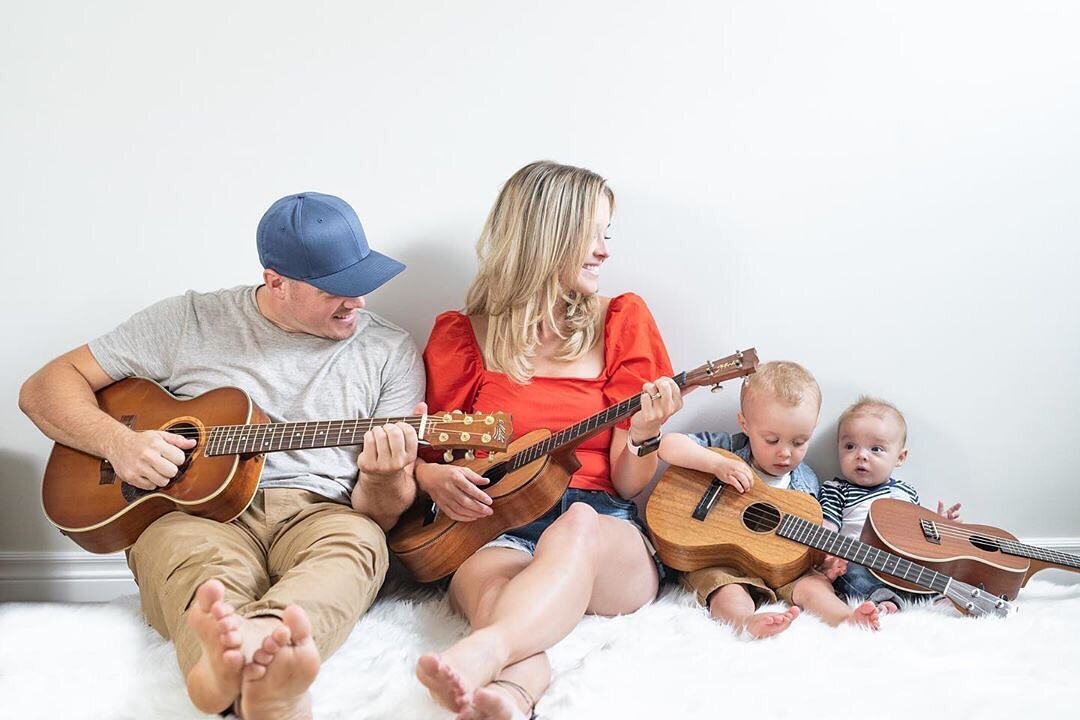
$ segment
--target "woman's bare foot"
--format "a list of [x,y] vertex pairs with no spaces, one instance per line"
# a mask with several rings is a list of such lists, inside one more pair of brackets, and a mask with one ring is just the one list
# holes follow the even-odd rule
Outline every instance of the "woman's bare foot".
[[850,615],[846,618],[845,622],[856,625],[868,627],[873,630],[878,630],[880,627],[879,612],[878,606],[873,602],[868,600],[853,608]]
[[797,618],[800,613],[800,609],[794,606],[783,612],[757,613],[749,617],[742,628],[752,637],[758,639],[774,636],[789,628],[792,621]]
[[484,631],[478,631],[457,642],[441,655],[432,653],[426,654],[419,659],[416,669],[416,676],[440,705],[454,712],[461,712],[466,710],[471,692],[488,684],[505,667],[506,657]]
[[187,690],[193,704],[201,711],[207,713],[217,713],[229,708],[240,693],[244,658],[242,650],[241,618],[235,614],[234,608],[224,601],[224,586],[219,580],[211,579],[203,583],[197,590],[194,601],[187,612],[186,621],[199,638],[202,654],[186,678]]
[[312,716],[309,688],[317,676],[320,666],[320,654],[312,639],[310,622],[301,608],[290,605],[284,612],[281,624],[265,637],[261,646],[254,654],[251,662],[244,668],[240,700],[240,715],[246,720],[262,720],[267,717],[276,720],[309,720]]
[[532,708],[527,706],[523,706],[524,698],[517,695],[513,689],[496,684],[491,684],[479,689],[472,693],[468,700],[466,708],[459,713],[455,720],[526,720],[531,712]]

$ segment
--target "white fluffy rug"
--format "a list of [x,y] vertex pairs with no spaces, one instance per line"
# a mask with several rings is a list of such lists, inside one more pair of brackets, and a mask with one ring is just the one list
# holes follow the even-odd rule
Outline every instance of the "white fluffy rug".
[[[628,617],[587,619],[551,652],[556,679],[538,709],[543,718],[837,718],[1080,718],[1074,683],[1080,680],[1080,587],[1033,581],[1019,598],[1020,612],[1006,620],[969,620],[942,608],[919,608],[886,618],[878,634],[851,628],[831,629],[805,614],[784,634],[769,641],[745,642],[708,618],[687,593],[671,587],[656,603]],[[0,717],[98,720],[204,718],[188,704],[171,647],[141,621],[135,596],[104,605],[0,605]],[[394,594],[379,601],[357,627],[345,646],[326,663],[312,691],[318,719],[402,719],[447,717],[413,678],[412,669],[422,651],[446,647],[466,630],[464,623],[450,612],[445,598],[407,599]]]

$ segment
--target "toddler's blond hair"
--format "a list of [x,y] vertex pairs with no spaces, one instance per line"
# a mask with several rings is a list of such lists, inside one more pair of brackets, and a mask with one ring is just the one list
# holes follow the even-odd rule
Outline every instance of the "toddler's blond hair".
[[742,385],[739,401],[744,409],[750,399],[767,396],[793,407],[797,406],[805,402],[812,402],[819,410],[821,403],[821,391],[813,375],[800,364],[789,361],[771,361],[759,365],[755,373],[746,377]]

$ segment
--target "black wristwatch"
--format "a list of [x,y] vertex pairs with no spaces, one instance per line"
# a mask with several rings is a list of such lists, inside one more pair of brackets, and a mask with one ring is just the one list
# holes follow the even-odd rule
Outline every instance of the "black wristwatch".
[[662,433],[659,433],[655,436],[644,441],[639,445],[635,445],[629,432],[627,433],[627,445],[629,450],[639,457],[645,456],[657,450],[660,444]]

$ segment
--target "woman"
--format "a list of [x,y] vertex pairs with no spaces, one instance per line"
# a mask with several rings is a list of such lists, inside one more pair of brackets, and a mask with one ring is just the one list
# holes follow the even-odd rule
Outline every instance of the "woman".
[[[449,586],[450,601],[469,619],[473,632],[440,655],[426,654],[418,663],[417,676],[438,702],[465,720],[528,717],[551,679],[545,650],[567,635],[585,613],[612,615],[633,612],[656,596],[661,571],[630,498],[640,493],[656,471],[655,447],[662,423],[683,405],[662,340],[644,301],[630,293],[607,299],[597,294],[601,266],[609,256],[608,231],[615,196],[602,177],[584,169],[539,161],[522,168],[507,181],[491,211],[478,244],[479,271],[467,294],[465,313],[447,312],[438,317],[425,350],[429,406],[509,411],[517,437],[537,428],[560,430],[640,392],[642,408],[623,424],[592,437],[577,448],[581,464],[560,504],[536,522],[498,538],[462,563]],[[488,481],[470,470],[450,465],[422,464],[417,470],[417,484],[454,520],[469,521],[491,514],[489,497],[478,487]]]

